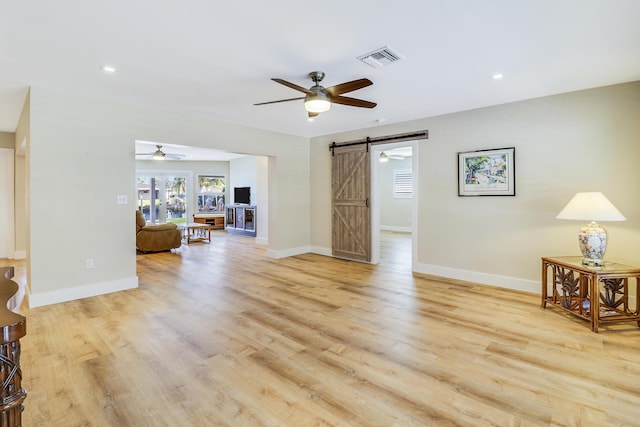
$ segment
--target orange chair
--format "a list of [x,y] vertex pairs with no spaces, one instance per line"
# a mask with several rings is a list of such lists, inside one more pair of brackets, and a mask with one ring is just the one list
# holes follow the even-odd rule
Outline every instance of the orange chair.
[[182,240],[182,231],[178,229],[176,224],[171,223],[154,225],[146,225],[146,221],[142,213],[136,209],[136,246],[138,250],[145,253],[150,252],[167,251],[181,246]]

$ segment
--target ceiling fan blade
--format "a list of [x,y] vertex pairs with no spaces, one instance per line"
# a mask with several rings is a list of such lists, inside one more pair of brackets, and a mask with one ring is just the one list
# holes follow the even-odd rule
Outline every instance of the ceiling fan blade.
[[155,152],[143,153],[135,153],[136,156],[148,156],[155,160],[161,159],[180,160],[188,156],[186,154],[170,153],[165,153],[162,149],[163,146],[159,144],[155,144],[157,149]]
[[289,82],[281,79],[276,78],[272,78],[272,80],[288,87],[299,91],[309,95],[313,95],[314,94],[311,90]]
[[[164,153],[164,158],[172,160],[180,160],[186,157],[188,157],[184,154],[180,154]],[[151,152],[149,153],[135,153],[136,156],[140,156],[151,157],[156,153]]]
[[374,108],[377,104],[372,102],[354,98],[339,96],[335,96],[330,99],[332,103],[340,104],[350,106],[366,108]]
[[263,105],[276,103],[285,102],[291,101],[304,99],[306,97],[299,97],[295,98],[285,99],[280,100],[265,102],[253,104],[256,105]]
[[330,87],[325,90],[332,96],[336,96],[345,93],[353,91],[369,86],[373,84],[373,82],[365,78],[360,79],[347,82]]

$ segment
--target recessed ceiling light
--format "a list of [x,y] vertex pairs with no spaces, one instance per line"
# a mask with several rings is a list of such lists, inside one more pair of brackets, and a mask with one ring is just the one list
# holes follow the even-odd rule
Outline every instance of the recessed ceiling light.
[[501,73],[496,73],[492,75],[492,78],[495,80],[501,80],[503,78],[503,74]]
[[116,70],[117,69],[113,66],[109,65],[104,65],[100,68],[105,72],[108,73],[114,73]]

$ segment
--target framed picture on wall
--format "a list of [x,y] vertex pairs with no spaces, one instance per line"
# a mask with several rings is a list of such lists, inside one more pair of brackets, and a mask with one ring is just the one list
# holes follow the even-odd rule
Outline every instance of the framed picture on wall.
[[491,149],[458,153],[458,196],[515,196],[515,147]]

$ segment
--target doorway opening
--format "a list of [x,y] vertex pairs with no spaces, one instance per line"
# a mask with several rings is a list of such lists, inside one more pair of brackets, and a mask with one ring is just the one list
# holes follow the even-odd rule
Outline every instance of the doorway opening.
[[418,199],[418,141],[407,141],[398,143],[380,144],[371,146],[371,225],[372,263],[377,264],[383,262],[408,267],[414,272],[417,262],[417,235],[418,217],[417,213]]

